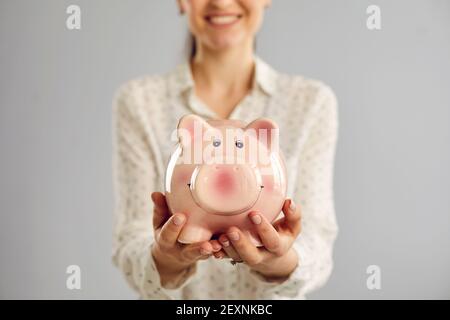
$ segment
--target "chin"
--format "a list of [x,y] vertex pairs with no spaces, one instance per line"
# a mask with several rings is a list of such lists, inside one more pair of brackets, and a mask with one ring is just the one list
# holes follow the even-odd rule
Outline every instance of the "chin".
[[242,45],[245,41],[245,37],[241,35],[234,35],[232,36],[227,36],[215,37],[209,41],[209,47],[214,50],[225,50]]

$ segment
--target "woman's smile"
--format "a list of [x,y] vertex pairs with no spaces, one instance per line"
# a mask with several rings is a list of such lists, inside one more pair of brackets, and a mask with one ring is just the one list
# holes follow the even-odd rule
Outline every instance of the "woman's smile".
[[241,20],[242,16],[242,14],[229,13],[212,13],[214,14],[209,14],[205,16],[205,20],[209,26],[216,28],[224,28],[229,27],[236,24]]

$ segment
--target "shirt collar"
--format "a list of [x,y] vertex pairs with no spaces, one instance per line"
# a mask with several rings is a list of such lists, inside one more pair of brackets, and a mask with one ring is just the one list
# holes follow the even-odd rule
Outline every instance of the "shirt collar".
[[[276,83],[278,72],[260,58],[258,56],[254,56],[255,66],[255,75],[253,85],[253,91],[257,87],[263,90],[269,96],[273,95],[276,89]],[[183,63],[178,65],[169,78],[171,95],[177,96],[194,87],[194,82],[190,66],[188,62]]]
[[264,92],[270,96],[274,94],[277,88],[276,87],[277,82],[278,72],[275,70],[263,60],[257,56],[255,56],[255,79],[256,83]]

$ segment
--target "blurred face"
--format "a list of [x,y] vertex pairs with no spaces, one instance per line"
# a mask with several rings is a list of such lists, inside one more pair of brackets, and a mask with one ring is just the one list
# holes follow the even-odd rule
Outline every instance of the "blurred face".
[[253,40],[262,23],[264,10],[266,6],[270,5],[270,0],[179,0],[178,2],[181,11],[187,15],[190,29],[192,33],[195,37],[198,45],[205,46],[213,50],[220,50],[243,44]]

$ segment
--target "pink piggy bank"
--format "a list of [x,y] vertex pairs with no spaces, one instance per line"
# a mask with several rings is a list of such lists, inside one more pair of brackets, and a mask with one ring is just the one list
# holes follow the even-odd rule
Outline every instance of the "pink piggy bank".
[[279,129],[275,122],[266,118],[261,118],[246,124],[238,120],[205,120],[195,115],[185,115],[179,121],[176,132],[178,142],[168,162],[165,178],[165,193],[168,206],[172,213],[181,212],[187,216],[187,222],[178,238],[178,242],[188,244],[208,240],[221,233],[225,233],[230,226],[236,226],[244,232],[256,246],[263,246],[247,215],[253,210],[257,210],[271,222],[278,216],[281,211],[286,196],[287,182],[286,169],[284,157],[278,145]]

